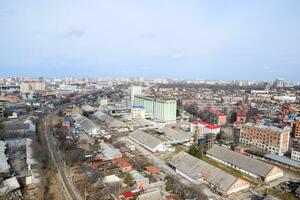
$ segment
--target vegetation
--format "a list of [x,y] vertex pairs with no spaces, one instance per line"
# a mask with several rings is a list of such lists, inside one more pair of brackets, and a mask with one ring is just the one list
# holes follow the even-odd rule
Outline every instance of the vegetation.
[[203,157],[203,153],[201,148],[195,145],[192,145],[189,150],[188,153],[193,156],[200,159],[201,158]]
[[130,173],[126,173],[125,177],[124,178],[124,183],[130,186],[131,188],[133,186],[134,182],[134,181]]

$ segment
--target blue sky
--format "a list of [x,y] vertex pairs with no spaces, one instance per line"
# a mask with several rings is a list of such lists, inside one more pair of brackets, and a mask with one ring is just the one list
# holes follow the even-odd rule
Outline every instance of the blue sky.
[[0,76],[16,75],[21,76],[128,76],[165,77],[187,79],[262,79],[267,80],[281,77],[287,80],[299,80],[300,68],[300,0],[253,0],[249,1],[231,0],[120,0],[50,0],[46,1],[36,0],[1,0],[0,5]]

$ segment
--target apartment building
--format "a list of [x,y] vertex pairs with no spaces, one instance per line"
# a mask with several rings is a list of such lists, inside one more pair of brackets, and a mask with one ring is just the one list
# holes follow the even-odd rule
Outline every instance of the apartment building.
[[26,93],[36,91],[41,91],[45,90],[46,87],[45,82],[41,81],[28,81],[24,82],[21,82],[20,87],[20,92],[22,93]]
[[293,149],[291,153],[291,159],[298,161],[300,161],[300,149]]
[[217,125],[223,125],[227,123],[227,118],[225,114],[224,113],[214,109],[209,109],[208,112],[208,119],[209,123]]
[[145,119],[145,107],[143,106],[135,106],[131,107],[131,117],[134,118],[141,118]]
[[263,150],[269,152],[273,153],[277,155],[283,155],[289,148],[289,142],[290,132],[291,130],[289,128],[285,129],[283,129],[271,126],[259,125],[255,125],[251,123],[247,123],[247,124],[242,125],[239,142],[244,146],[253,146]]
[[294,136],[296,139],[300,139],[300,119],[296,119],[293,129]]

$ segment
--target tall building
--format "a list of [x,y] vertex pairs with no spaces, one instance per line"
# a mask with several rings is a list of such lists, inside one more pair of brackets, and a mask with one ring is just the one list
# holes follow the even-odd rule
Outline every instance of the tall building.
[[146,116],[148,112],[153,114],[153,118],[159,121],[164,122],[175,122],[176,120],[176,113],[177,105],[176,100],[172,99],[161,98],[149,96],[145,96],[137,95],[134,98],[134,106],[144,106],[146,114]]
[[240,142],[243,146],[247,146],[251,147],[252,146],[263,150],[269,152],[279,155],[282,155],[289,150],[289,145],[290,129],[283,129],[271,126],[260,125],[256,125],[249,123],[242,125],[242,127],[240,133]]
[[20,91],[21,93],[25,93],[37,91],[41,91],[45,90],[45,82],[41,81],[24,81],[26,82],[21,82],[20,87]]
[[293,129],[294,138],[298,139],[299,141],[300,139],[300,118],[298,119],[296,119]]
[[142,87],[140,86],[131,86],[130,90],[131,102],[131,106],[134,106],[134,103],[135,95],[141,95],[142,91]]
[[277,79],[276,79],[275,83],[275,87],[278,88],[283,88],[284,86],[284,80],[279,78]]
[[213,109],[209,109],[208,112],[208,117],[207,115],[209,123],[217,125],[223,125],[227,123],[227,118],[225,114],[217,110]]

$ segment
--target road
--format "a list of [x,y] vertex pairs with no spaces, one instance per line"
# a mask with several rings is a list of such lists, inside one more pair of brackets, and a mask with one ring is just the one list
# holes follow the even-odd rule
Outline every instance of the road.
[[49,151],[54,165],[57,170],[58,174],[59,180],[58,180],[63,188],[63,195],[65,199],[76,200],[82,200],[82,198],[78,192],[75,186],[74,186],[70,176],[68,176],[68,173],[66,168],[65,168],[63,163],[58,149],[56,145],[55,144],[55,140],[53,137],[52,130],[51,121],[53,114],[50,114],[45,117],[45,125],[44,123],[45,129],[45,135]]

